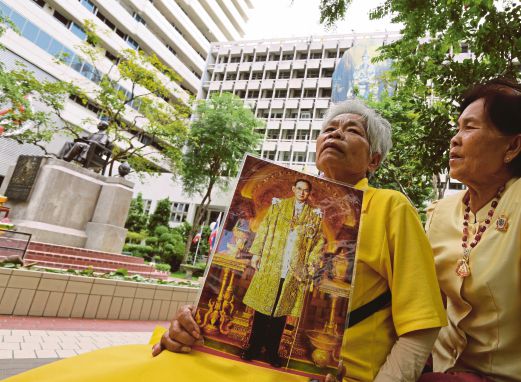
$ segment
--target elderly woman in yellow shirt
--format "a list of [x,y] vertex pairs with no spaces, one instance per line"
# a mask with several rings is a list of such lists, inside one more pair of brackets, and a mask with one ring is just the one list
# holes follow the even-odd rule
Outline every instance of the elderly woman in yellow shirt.
[[[364,191],[354,291],[351,302],[353,310],[348,327],[344,333],[341,354],[346,371],[344,381],[387,382],[392,381],[413,382],[418,379],[441,326],[446,325],[446,318],[436,277],[432,252],[416,212],[407,199],[397,191],[376,189],[369,186],[367,177],[377,169],[391,148],[391,133],[389,123],[361,102],[350,100],[332,107],[324,122],[322,130],[317,140],[317,166],[327,178],[351,184]],[[307,381],[307,378],[253,365],[247,362],[232,360],[205,353],[177,354],[172,352],[191,353],[191,346],[202,341],[201,331],[193,319],[193,307],[184,307],[176,315],[169,330],[155,338],[156,344],[153,348],[154,359],[140,347],[132,346],[104,349],[52,364],[12,378],[9,382],[36,381],[97,381],[118,382],[183,380],[219,382],[240,381],[270,382],[275,381]]]
[[[324,122],[322,131],[317,140],[317,166],[327,178],[347,183],[365,191],[362,208],[362,219],[358,248],[354,292],[351,305],[356,314],[350,318],[350,327],[345,330],[341,355],[346,372],[344,377],[345,381],[397,381],[412,382],[418,379],[434,342],[440,327],[447,324],[435,275],[431,248],[426,238],[415,210],[404,196],[396,191],[376,189],[369,186],[367,177],[377,169],[391,147],[390,125],[374,111],[358,101],[350,100],[332,107]],[[153,350],[155,356],[165,349],[177,352],[190,352],[192,345],[201,341],[200,331],[193,319],[193,307],[184,307],[179,311],[170,328]],[[228,375],[228,380],[234,380],[233,376],[242,373],[246,380],[250,374],[255,381],[266,380],[299,380],[288,375],[278,377],[272,372],[249,374],[252,370],[238,364]],[[204,370],[194,371],[198,378],[204,378]]]
[[452,138],[450,148],[450,176],[462,182],[468,189],[439,201],[433,208],[430,219],[427,223],[428,236],[433,247],[439,283],[446,300],[449,325],[441,330],[433,352],[433,370],[441,372],[423,376],[421,382],[442,381],[491,381],[504,382],[521,381],[521,179],[521,85],[504,79],[497,79],[477,86],[466,94],[461,105],[457,134]]

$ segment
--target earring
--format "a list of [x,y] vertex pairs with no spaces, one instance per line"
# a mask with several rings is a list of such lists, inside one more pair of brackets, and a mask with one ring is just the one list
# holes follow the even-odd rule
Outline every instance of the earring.
[[505,157],[505,162],[508,163],[512,160],[511,159],[509,155],[508,157]]

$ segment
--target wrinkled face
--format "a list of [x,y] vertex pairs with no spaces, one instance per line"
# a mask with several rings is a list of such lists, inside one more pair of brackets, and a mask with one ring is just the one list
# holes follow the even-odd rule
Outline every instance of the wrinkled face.
[[334,117],[322,131],[317,140],[317,151],[316,162],[317,168],[324,172],[327,177],[337,180],[346,181],[353,184],[366,176],[367,172],[371,172],[375,170],[377,166],[371,166],[370,147],[366,131],[364,118],[359,114],[346,113]]
[[509,143],[509,138],[501,134],[487,117],[485,112],[483,99],[478,99],[467,107],[460,116],[458,120],[458,133],[451,139],[450,146],[450,158],[449,162],[450,170],[450,176],[469,186],[485,184],[491,181],[495,175],[505,170],[506,166],[505,161],[505,154],[508,149]]
[[292,190],[295,195],[296,200],[300,202],[305,202],[308,198],[310,193],[310,189],[309,185],[305,182],[300,181],[295,184],[292,188]]

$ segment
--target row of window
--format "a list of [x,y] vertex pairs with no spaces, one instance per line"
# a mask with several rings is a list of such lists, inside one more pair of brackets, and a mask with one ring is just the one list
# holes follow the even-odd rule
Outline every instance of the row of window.
[[[331,88],[309,88],[307,89],[290,89],[289,91],[286,89],[275,89],[277,90],[268,89],[260,91],[258,90],[236,90],[232,93],[243,99],[258,99],[259,97],[263,99],[285,99],[287,98],[292,99],[309,98],[313,99],[318,98],[331,98]],[[218,94],[219,90],[213,90],[209,92],[209,97],[213,94]]]
[[[313,141],[317,139],[320,133],[320,130],[305,130],[299,129],[295,130],[289,129],[268,129],[265,134],[265,139],[269,140],[300,141],[307,141],[311,140]],[[259,131],[259,133],[263,134],[264,130]]]
[[287,61],[328,58],[328,59],[341,57],[345,51],[343,50],[338,51],[335,47],[335,49],[327,49],[323,51],[296,51],[279,53],[281,52],[271,52],[267,54],[264,52],[258,52],[254,54],[245,54],[239,55],[233,54],[221,55],[217,57],[216,62],[219,63],[237,63],[246,62]]
[[275,151],[264,151],[262,155],[264,159],[281,161],[281,162],[304,163],[315,163],[316,156],[316,152],[309,152],[306,156],[306,152],[279,151],[278,153]]
[[102,14],[93,2],[89,0],[78,0],[84,7],[96,16],[108,27],[112,30],[125,41],[132,49],[136,50],[140,49],[138,42],[131,37],[127,34],[115,26],[115,24],[110,21],[106,16]]
[[[120,30],[109,20],[105,17],[93,3],[89,0],[77,0],[83,5],[92,13],[98,17],[102,21],[111,29],[117,33],[122,39],[126,41],[129,46],[135,50],[139,50],[140,48],[139,44],[133,39],[129,36]],[[136,12],[132,10],[127,10],[134,19],[145,26],[146,26],[146,22],[144,18]],[[163,41],[162,42],[167,48],[173,54],[177,56],[177,52],[173,48]],[[188,68],[199,80],[201,76],[194,69],[187,65]],[[201,53],[197,52],[201,58],[206,59]],[[179,33],[179,30],[174,24],[170,24],[176,29]],[[189,91],[188,88],[184,90]],[[125,4],[121,4],[122,6]]]
[[231,81],[239,80],[252,80],[275,79],[290,79],[319,78],[332,78],[334,70],[333,68],[323,68],[322,70],[316,69],[311,69],[303,70],[305,69],[285,70],[268,70],[264,72],[260,71],[233,72],[221,73],[215,73],[214,71],[212,81],[233,80]]
[[[172,204],[170,217],[170,221],[174,223],[179,223],[183,222],[187,220],[189,207],[189,203],[173,202]],[[144,213],[148,215],[151,213],[152,200],[148,199],[143,199]]]
[[[3,16],[8,17],[15,25],[23,37],[32,42],[48,53],[57,58],[84,77],[98,84],[101,79],[101,73],[91,64],[87,62],[77,55],[70,49],[60,42],[52,37],[46,32],[18,13],[1,1],[0,2],[0,10]],[[142,102],[138,99],[128,104],[137,111]],[[125,94],[127,98],[131,98],[131,92],[118,84],[117,88]]]
[[[271,111],[268,109],[257,109],[256,113],[258,118],[271,119],[296,119],[305,120],[312,119],[313,115],[313,110],[306,108],[301,109],[293,108],[284,110],[280,109],[272,109]],[[326,115],[327,109],[316,108],[315,113],[315,119],[321,119]]]

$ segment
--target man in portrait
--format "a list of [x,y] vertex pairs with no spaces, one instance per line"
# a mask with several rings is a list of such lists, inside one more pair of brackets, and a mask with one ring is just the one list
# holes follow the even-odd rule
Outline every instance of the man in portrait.
[[312,187],[308,180],[298,178],[292,187],[293,197],[285,199],[273,198],[272,203],[257,230],[255,238],[249,251],[252,255],[251,265],[256,271],[242,302],[255,311],[248,346],[242,355],[242,359],[247,360],[257,359],[260,355],[262,348],[266,348],[266,359],[273,367],[279,367],[283,364],[278,352],[287,316],[300,317],[308,281],[314,272],[315,266],[322,254],[324,243],[322,228],[323,212],[318,208],[314,208],[307,203]]

